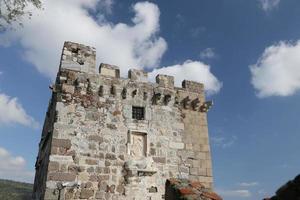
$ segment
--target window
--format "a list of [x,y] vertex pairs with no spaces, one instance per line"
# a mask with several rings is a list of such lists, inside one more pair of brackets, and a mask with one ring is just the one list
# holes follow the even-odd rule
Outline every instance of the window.
[[137,107],[133,106],[132,109],[132,118],[135,119],[140,120],[144,120],[144,107]]

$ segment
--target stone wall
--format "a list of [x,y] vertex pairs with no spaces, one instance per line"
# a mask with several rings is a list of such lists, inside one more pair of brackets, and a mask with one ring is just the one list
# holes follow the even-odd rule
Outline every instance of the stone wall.
[[[118,67],[105,64],[100,64],[99,73],[95,73],[95,53],[94,48],[66,41],[64,48],[60,67],[55,84],[52,88],[53,94],[49,109],[52,115],[46,117],[37,163],[43,163],[36,166],[35,190],[33,195],[34,199],[111,199],[116,200],[129,199],[142,200],[140,199],[156,200],[165,198],[165,183],[168,178],[186,178],[200,181],[208,188],[212,187],[212,174],[206,115],[211,103],[205,101],[203,85],[192,81],[184,81],[182,89],[174,87],[174,77],[163,75],[158,75],[154,84],[147,81],[147,73],[139,70],[129,70],[129,78],[120,78],[120,73]],[[133,119],[133,113],[142,108],[143,117],[139,119]]]

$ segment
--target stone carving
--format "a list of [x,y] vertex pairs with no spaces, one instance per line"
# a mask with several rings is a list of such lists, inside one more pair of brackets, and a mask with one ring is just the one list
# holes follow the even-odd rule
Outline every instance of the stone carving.
[[189,96],[188,96],[184,98],[183,101],[183,107],[186,109],[188,109],[190,105],[190,102],[191,100]]
[[130,151],[130,156],[135,159],[139,159],[146,156],[146,136],[145,134],[137,133],[131,133]]
[[191,103],[193,110],[197,110],[198,106],[199,108],[199,102],[200,104],[199,98],[195,98],[197,99],[194,99]]
[[212,107],[213,103],[212,101],[209,101],[205,102],[201,105],[200,110],[202,112],[208,112],[208,110]]

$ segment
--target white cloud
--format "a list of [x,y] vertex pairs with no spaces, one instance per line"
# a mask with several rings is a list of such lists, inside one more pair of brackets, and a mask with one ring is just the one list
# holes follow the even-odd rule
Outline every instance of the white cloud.
[[269,11],[275,8],[279,5],[280,1],[281,0],[258,0],[260,4],[260,7],[265,11]]
[[[140,2],[133,5],[133,10],[135,14],[130,24],[109,22],[105,17],[105,13],[95,12],[96,7],[106,5],[110,11],[113,1],[109,0],[54,0],[50,1],[43,1],[43,5],[44,9],[33,16],[31,20],[24,22],[24,28],[19,28],[15,31],[6,32],[2,37],[2,46],[8,42],[17,41],[25,48],[25,53],[24,57],[36,67],[43,74],[54,79],[57,72],[62,45],[64,41],[72,41],[97,47],[97,63],[103,62],[120,66],[122,76],[127,75],[128,69],[133,68],[145,69],[148,71],[155,69],[152,73],[165,73],[176,76],[176,83],[184,79],[188,79],[203,82],[209,92],[214,93],[218,92],[222,85],[210,71],[210,66],[198,61],[187,61],[182,64],[156,69],[160,63],[161,58],[167,49],[167,44],[164,38],[159,36],[159,21],[160,11],[156,4],[148,2]],[[97,19],[89,14],[90,9],[93,11]],[[182,16],[178,14],[177,18]]]
[[189,80],[197,81],[203,83],[204,83],[206,91],[209,93],[207,94],[212,94],[216,93],[221,89],[222,85],[222,83],[212,74],[210,70],[210,66],[203,63],[199,61],[190,61],[191,60],[184,62],[184,63],[171,66],[164,67],[159,69],[155,69],[149,74],[150,80],[154,80],[157,74],[163,74],[170,75],[175,77],[175,85],[177,86],[181,86],[181,83],[184,79]]
[[289,96],[294,94],[300,90],[300,41],[294,43],[282,41],[278,43],[266,48],[264,52],[257,62],[256,64],[250,66],[252,77],[251,82],[254,87],[257,91],[257,97],[282,96]]
[[200,58],[205,59],[210,59],[215,57],[216,56],[215,51],[213,48],[208,48],[204,49],[201,53],[200,51]]
[[18,101],[17,98],[12,98],[6,95],[7,94],[0,93],[0,124],[11,124],[16,123],[36,128],[38,127],[38,123],[30,116],[29,116]]
[[214,136],[216,137],[211,137],[212,144],[219,147],[223,148],[227,148],[232,146],[236,142],[237,138],[236,136],[232,136],[227,138],[220,136]]
[[219,195],[223,197],[234,198],[232,197],[241,198],[246,198],[251,196],[251,192],[248,190],[221,190],[223,189],[219,190],[218,189],[216,190]]
[[14,156],[4,148],[0,147],[0,178],[5,179],[9,179],[18,181],[33,182],[33,180],[34,172],[29,171],[25,169],[26,162],[24,158],[20,156]]
[[242,182],[238,184],[239,186],[246,187],[251,187],[256,186],[260,183],[256,182]]
[[25,50],[25,58],[30,62],[42,73],[49,76],[53,79],[57,72],[62,46],[65,41],[72,41],[97,47],[97,61],[114,64],[120,66],[123,75],[127,74],[128,68],[135,68],[139,67],[152,68],[158,64],[163,54],[167,48],[167,44],[163,38],[158,36],[159,28],[159,20],[160,12],[158,8],[155,4],[148,2],[137,3],[133,5],[133,10],[135,14],[130,25],[122,23],[114,24],[105,20],[101,14],[102,20],[95,21],[88,11],[106,2],[111,2],[113,1],[95,0],[54,0],[50,1],[43,1],[43,5],[44,9],[35,13],[31,20],[24,21],[24,28],[19,28],[15,31],[9,31],[2,35],[2,43],[14,41],[19,41]]

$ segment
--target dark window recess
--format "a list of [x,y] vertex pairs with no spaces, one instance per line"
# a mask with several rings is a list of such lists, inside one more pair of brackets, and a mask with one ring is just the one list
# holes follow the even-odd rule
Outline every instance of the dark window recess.
[[144,116],[145,110],[144,112],[144,107],[137,107],[133,106],[132,109],[132,118],[135,119],[140,120],[144,120]]

